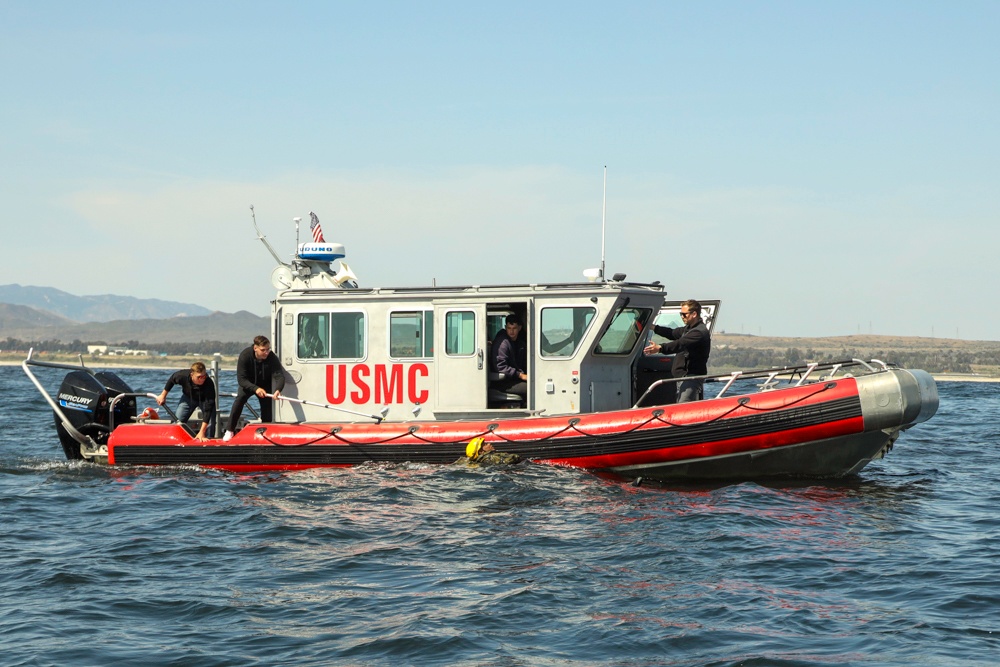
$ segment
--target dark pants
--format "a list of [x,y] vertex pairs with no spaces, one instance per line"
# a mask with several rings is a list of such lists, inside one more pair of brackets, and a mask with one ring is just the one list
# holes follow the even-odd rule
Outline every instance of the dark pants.
[[[229,416],[229,420],[227,430],[233,431],[240,417],[246,402],[252,397],[256,395],[255,393],[245,393],[241,391],[235,399]],[[269,398],[259,398],[261,422],[268,423],[273,421],[273,400]]]
[[[186,423],[193,412],[195,407],[200,407],[195,404],[191,403],[187,396],[182,394],[176,413],[179,422]],[[206,429],[206,433],[209,437],[213,437],[215,426],[215,413],[213,412]],[[202,419],[205,416],[203,409]]]
[[684,380],[678,383],[677,394],[677,403],[691,402],[696,401],[703,400],[703,392],[704,380]]
[[523,398],[526,398],[527,392],[527,383],[517,378],[511,378],[509,379],[502,380],[496,383],[496,388],[507,393],[517,394]]

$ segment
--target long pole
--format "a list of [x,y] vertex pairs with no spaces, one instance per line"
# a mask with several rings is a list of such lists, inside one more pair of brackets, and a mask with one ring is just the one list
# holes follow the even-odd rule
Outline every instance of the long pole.
[[272,394],[264,394],[268,398],[280,400],[296,403],[324,408],[342,412],[354,415],[373,419],[380,423],[383,421],[388,411],[388,406],[382,409],[382,415],[367,414],[355,411],[328,404],[299,399],[280,395],[276,397]]
[[[220,380],[221,364],[221,353],[214,353],[212,363],[212,369],[214,378],[215,390],[215,403],[218,413],[221,379]],[[222,436],[222,422],[221,417],[217,414],[215,419],[214,430],[210,437],[218,439]]]
[[601,240],[602,244],[601,255],[601,264],[600,277],[603,282],[605,279],[605,239],[606,217],[606,194],[607,168],[605,164],[604,168],[603,189],[602,222],[602,236]]

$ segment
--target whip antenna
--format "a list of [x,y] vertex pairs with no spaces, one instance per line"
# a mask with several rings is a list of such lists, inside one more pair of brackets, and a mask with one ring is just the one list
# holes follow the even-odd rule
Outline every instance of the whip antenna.
[[603,189],[602,224],[601,243],[601,255],[600,278],[604,282],[605,276],[605,237],[606,215],[606,194],[607,168],[605,164],[604,168]]

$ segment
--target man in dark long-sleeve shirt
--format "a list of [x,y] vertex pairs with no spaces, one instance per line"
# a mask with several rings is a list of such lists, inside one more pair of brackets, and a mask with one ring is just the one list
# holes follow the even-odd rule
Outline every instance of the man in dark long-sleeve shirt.
[[239,389],[230,413],[228,427],[223,439],[227,441],[231,438],[244,406],[250,397],[256,395],[259,399],[261,420],[266,423],[273,420],[272,399],[267,397],[267,393],[278,397],[285,384],[284,371],[276,355],[272,352],[269,340],[263,335],[254,338],[254,344],[241,352],[237,362],[237,378]]
[[[680,313],[684,326],[672,329],[667,327],[655,326],[653,331],[671,342],[661,344],[651,343],[643,350],[647,354],[674,354],[671,370],[672,376],[676,378],[707,375],[707,364],[710,352],[711,342],[710,333],[701,318],[701,304],[694,300],[687,300],[682,304]],[[685,380],[677,384],[677,403],[703,399],[703,380]]]
[[206,429],[210,435],[214,430],[216,411],[216,395],[214,382],[208,376],[205,364],[201,362],[194,362],[189,370],[180,370],[171,375],[162,391],[156,399],[157,403],[162,406],[165,402],[167,395],[174,385],[179,385],[182,390],[182,396],[176,414],[179,421],[185,424],[196,406],[201,409],[202,417],[202,423],[196,439],[203,442],[206,438]]

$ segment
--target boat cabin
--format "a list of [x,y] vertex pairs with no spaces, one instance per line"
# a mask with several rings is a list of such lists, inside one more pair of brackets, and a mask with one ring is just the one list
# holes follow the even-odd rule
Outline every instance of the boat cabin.
[[[407,288],[359,288],[343,277],[346,264],[337,272],[310,259],[310,271],[276,271],[277,298],[272,302],[272,346],[292,380],[283,391],[286,396],[329,406],[323,407],[295,402],[277,402],[277,421],[349,421],[374,415],[387,408],[386,421],[416,421],[589,413],[631,407],[650,383],[669,374],[669,360],[657,355],[644,358],[642,351],[653,323],[680,327],[679,302],[665,303],[662,285],[611,281],[577,283]],[[521,333],[527,345],[527,395],[523,398],[500,390],[491,361],[491,342],[512,312],[524,323]],[[702,312],[706,322],[713,320],[718,303],[714,302]]]

